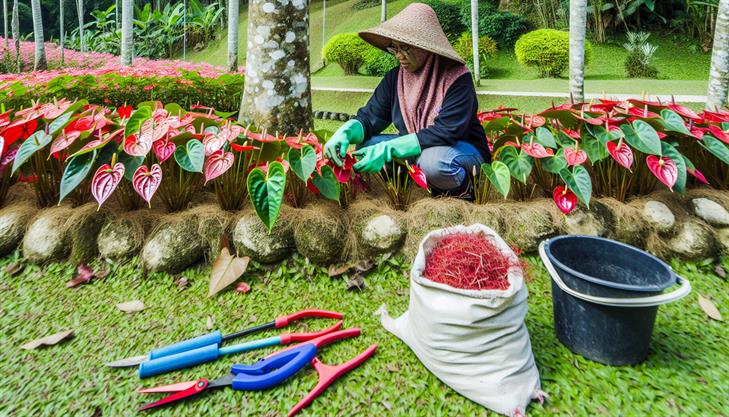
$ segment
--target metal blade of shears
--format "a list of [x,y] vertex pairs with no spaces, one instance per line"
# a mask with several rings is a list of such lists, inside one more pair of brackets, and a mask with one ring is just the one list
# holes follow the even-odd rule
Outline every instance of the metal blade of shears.
[[149,360],[149,355],[141,355],[127,358],[105,363],[106,366],[116,368],[120,368],[136,366],[148,360]]

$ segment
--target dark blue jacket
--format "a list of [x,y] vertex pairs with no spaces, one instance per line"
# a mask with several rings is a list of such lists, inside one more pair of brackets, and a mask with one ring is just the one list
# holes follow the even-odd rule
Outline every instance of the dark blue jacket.
[[[453,82],[446,93],[439,114],[435,119],[434,124],[417,132],[417,136],[422,150],[435,146],[452,146],[459,141],[467,141],[476,147],[482,155],[485,161],[490,161],[490,153],[488,148],[484,131],[477,118],[478,102],[471,74],[466,73]],[[365,106],[358,110],[356,118],[364,126],[365,140],[379,134],[392,123],[401,135],[406,135],[413,132],[408,132],[401,113],[397,91],[398,67],[386,74]]]

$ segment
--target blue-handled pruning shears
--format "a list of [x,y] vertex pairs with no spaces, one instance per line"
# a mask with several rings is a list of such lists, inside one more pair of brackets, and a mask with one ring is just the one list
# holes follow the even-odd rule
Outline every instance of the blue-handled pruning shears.
[[344,364],[337,366],[324,365],[316,357],[319,347],[341,339],[358,336],[361,330],[357,328],[353,328],[330,333],[281,351],[265,358],[252,365],[233,365],[230,373],[222,377],[211,381],[204,378],[192,381],[139,390],[140,393],[174,393],[166,397],[141,407],[140,411],[147,410],[172,403],[216,389],[230,386],[236,390],[252,391],[268,389],[281,383],[311,363],[319,374],[320,380],[316,387],[288,413],[292,416],[305,407],[338,378],[361,364],[374,354],[377,345],[372,345],[358,356]]

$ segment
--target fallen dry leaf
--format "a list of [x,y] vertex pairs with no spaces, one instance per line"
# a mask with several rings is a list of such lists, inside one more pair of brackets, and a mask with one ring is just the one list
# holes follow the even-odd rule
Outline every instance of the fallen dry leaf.
[[341,265],[331,265],[328,271],[328,275],[329,277],[333,277],[341,275],[349,271],[352,267],[352,265],[348,264],[343,264]]
[[145,309],[146,307],[140,300],[136,300],[126,302],[117,304],[116,307],[122,311],[126,313],[134,313],[139,312]]
[[723,279],[726,279],[726,272],[722,266],[718,264],[714,266],[714,273],[719,277]]
[[388,371],[393,373],[401,371],[400,370],[400,368],[398,364],[394,363],[389,363],[385,366]]
[[178,287],[181,290],[188,286],[189,282],[187,277],[183,276],[180,276],[175,282],[175,283]]
[[214,263],[212,267],[210,284],[209,289],[209,297],[216,294],[237,280],[246,270],[250,259],[247,257],[233,257],[227,247],[223,247],[219,256]]
[[386,401],[383,401],[382,404],[388,411],[391,411],[393,407],[394,406],[390,403]]
[[73,335],[73,329],[64,331],[40,338],[27,343],[21,346],[22,349],[30,350],[35,349],[39,347],[46,346],[51,346],[56,344],[63,340]]
[[208,315],[206,325],[207,330],[212,330],[214,326],[214,324],[213,317]]
[[250,292],[251,288],[249,284],[245,282],[241,282],[236,286],[235,290],[239,292],[246,293]]
[[347,289],[350,290],[356,290],[354,289],[361,291],[364,287],[364,278],[362,273],[358,272],[357,271],[347,282]]
[[364,259],[366,260],[361,260],[353,264],[354,269],[355,269],[360,272],[367,272],[371,270],[376,265],[374,261],[370,259]]
[[706,315],[711,318],[718,321],[723,321],[722,316],[717,308],[711,300],[702,296],[703,295],[699,294],[698,299],[699,305]]
[[14,262],[9,264],[5,267],[5,271],[8,275],[13,276],[17,275],[18,274],[24,270],[25,266],[25,265],[19,262]]
[[71,280],[67,282],[66,287],[69,288],[73,288],[79,285],[84,284],[89,282],[93,279],[95,274],[91,267],[81,262],[77,267],[77,271]]

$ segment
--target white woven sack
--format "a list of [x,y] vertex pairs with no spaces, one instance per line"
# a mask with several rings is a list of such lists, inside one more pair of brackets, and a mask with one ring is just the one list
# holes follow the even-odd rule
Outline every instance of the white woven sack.
[[527,310],[527,293],[521,268],[513,267],[508,272],[509,287],[505,290],[465,290],[434,282],[423,276],[426,255],[443,235],[465,232],[481,232],[491,237],[504,254],[516,258],[514,252],[496,232],[486,226],[475,224],[470,226],[457,226],[431,232],[422,240],[411,271],[409,310],[397,319],[391,318],[383,305],[381,321],[384,327],[408,345],[428,370],[460,394],[496,412],[510,416],[523,415],[529,402],[540,395],[540,380],[533,356],[528,332],[524,320]]

